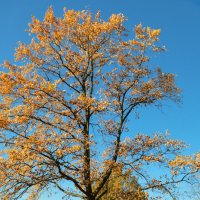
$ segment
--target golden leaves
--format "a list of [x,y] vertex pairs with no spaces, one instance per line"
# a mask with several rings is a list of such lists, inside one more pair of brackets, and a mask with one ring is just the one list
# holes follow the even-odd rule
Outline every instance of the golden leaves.
[[30,56],[31,52],[29,48],[24,44],[20,43],[18,48],[16,50],[15,57],[16,61],[18,61],[29,56]]
[[29,23],[30,30],[32,33],[36,33],[41,32],[43,31],[42,24],[39,20],[40,19],[36,19],[33,15],[32,19],[32,23],[30,25]]
[[109,17],[109,22],[110,22],[112,29],[111,27],[111,31],[113,29],[117,29],[115,30],[119,31],[119,33],[124,29],[122,25],[122,24],[125,20],[125,16],[124,18],[123,14],[112,14],[110,18]]
[[149,27],[148,26],[146,30],[147,32],[150,37],[151,38],[155,38],[159,36],[161,31],[160,29],[152,29]]
[[192,156],[185,156],[179,155],[174,158],[176,159],[171,160],[169,163],[169,165],[173,168],[179,168],[175,170],[178,174],[178,170],[181,168],[185,167],[189,167],[193,168],[194,172],[195,171],[200,169],[200,157],[198,152],[196,155]]
[[55,20],[54,12],[53,11],[52,7],[49,7],[45,14],[44,21],[44,22],[51,23],[52,24]]
[[135,26],[135,30],[136,38],[141,39],[146,39],[148,38],[154,41],[157,41],[161,31],[159,30],[161,29],[152,29],[149,27],[143,28],[141,22],[139,25]]
[[84,11],[80,12],[75,12],[74,10],[70,10],[64,9],[64,21],[68,29],[69,29],[70,25],[72,27],[76,25],[79,19],[84,18],[86,15]]

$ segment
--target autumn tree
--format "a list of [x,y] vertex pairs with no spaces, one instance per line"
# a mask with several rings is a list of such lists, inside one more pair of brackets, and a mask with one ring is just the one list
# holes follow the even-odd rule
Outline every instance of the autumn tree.
[[[170,99],[178,102],[180,89],[175,85],[173,73],[165,73],[159,68],[152,67],[149,62],[151,55],[164,50],[158,43],[158,38],[161,30],[144,27],[140,24],[135,26],[134,34],[128,32],[123,25],[125,19],[122,14],[113,14],[107,21],[101,20],[99,11],[94,17],[87,11],[64,10],[63,18],[56,18],[51,7],[46,12],[43,22],[33,17],[29,32],[33,36],[30,44],[19,43],[15,56],[15,64],[5,61],[0,76],[0,142],[2,146],[0,152],[0,195],[2,200],[20,199],[24,195],[29,199],[34,199],[40,191],[56,186],[63,193],[89,200],[101,200],[107,192],[106,185],[118,168],[124,174],[128,173],[137,178],[143,192],[153,191],[153,198],[158,190],[173,197],[176,182],[191,182],[193,176],[199,171],[199,154],[192,156],[181,156],[181,150],[186,146],[182,142],[174,140],[168,138],[167,134],[156,133],[153,137],[141,133],[134,136],[128,137],[129,120],[133,117],[133,113],[140,107],[155,105],[162,105],[163,101]],[[153,167],[160,166],[160,176],[154,176],[152,172],[147,170]],[[72,192],[67,186],[70,181],[74,185],[74,191]]]
[[[138,183],[137,178],[131,175],[131,171],[127,171],[126,173],[123,173],[122,168],[116,168],[118,169],[114,169],[109,179],[106,183],[102,189],[104,191],[108,191],[99,199],[104,200],[117,200],[115,199],[124,200],[122,199],[131,200],[147,200],[149,195],[144,192],[141,187]],[[96,184],[98,185],[98,181]]]

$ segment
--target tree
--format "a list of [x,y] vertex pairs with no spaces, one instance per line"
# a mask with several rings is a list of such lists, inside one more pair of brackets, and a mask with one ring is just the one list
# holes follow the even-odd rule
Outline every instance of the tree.
[[131,176],[130,170],[125,173],[122,172],[122,169],[117,169],[117,171],[114,170],[111,175],[109,179],[102,189],[102,191],[108,191],[99,199],[104,200],[114,200],[119,199],[119,200],[123,199],[132,200],[147,200],[148,198],[148,194],[144,194],[146,193],[142,191],[142,189],[138,183],[136,177]]
[[[29,32],[33,37],[29,45],[20,42],[15,54],[16,63],[12,64],[6,60],[3,65],[5,69],[1,71],[0,78],[1,95],[0,110],[1,147],[0,170],[0,195],[2,199],[18,199],[24,195],[29,195],[28,199],[32,199],[37,196],[38,192],[54,186],[66,194],[89,200],[99,200],[107,193],[106,186],[114,171],[120,170],[124,174],[128,172],[137,179],[143,191],[152,190],[155,196],[157,190],[174,196],[174,184],[185,181],[189,182],[199,169],[199,154],[192,156],[181,156],[181,150],[186,146],[182,142],[170,139],[166,134],[156,134],[152,136],[139,134],[132,138],[128,138],[128,120],[139,107],[155,105],[161,105],[163,101],[170,99],[178,102],[180,90],[175,84],[173,74],[164,72],[159,68],[152,68],[149,63],[151,54],[165,50],[157,44],[160,30],[144,27],[140,24],[135,27],[135,36],[132,40],[123,24],[125,17],[121,14],[113,14],[107,21],[101,20],[99,11],[94,17],[87,11],[64,10],[64,18],[56,18],[51,7],[47,10],[43,22],[33,17]],[[160,171],[162,176],[156,177],[145,169],[146,165],[163,167]],[[76,191],[72,193],[65,185],[69,182],[73,183]]]

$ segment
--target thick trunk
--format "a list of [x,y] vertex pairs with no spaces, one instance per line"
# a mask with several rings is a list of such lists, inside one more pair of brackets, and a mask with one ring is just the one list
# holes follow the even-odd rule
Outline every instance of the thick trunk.
[[94,197],[88,197],[87,200],[96,200],[96,198]]
[[96,199],[93,195],[89,194],[86,198],[88,200],[96,200]]

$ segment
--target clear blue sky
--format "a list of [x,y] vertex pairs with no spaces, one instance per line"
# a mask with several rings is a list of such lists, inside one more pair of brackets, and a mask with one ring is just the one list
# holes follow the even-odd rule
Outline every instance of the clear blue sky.
[[161,37],[161,43],[167,46],[168,51],[154,58],[154,63],[158,66],[163,67],[165,71],[177,74],[177,83],[182,89],[182,104],[178,106],[169,102],[165,104],[161,111],[153,107],[147,109],[140,113],[140,119],[133,119],[132,130],[136,133],[140,131],[146,133],[169,130],[173,138],[180,139],[191,145],[188,152],[193,153],[200,150],[200,60],[200,0],[139,0],[51,0],[4,0],[0,0],[0,24],[1,28],[0,35],[0,64],[4,59],[13,60],[14,49],[17,47],[17,42],[20,41],[26,42],[30,39],[24,30],[28,28],[27,24],[31,21],[32,14],[41,20],[47,8],[52,5],[55,11],[56,15],[61,16],[64,8],[79,10],[88,9],[93,13],[101,9],[102,17],[106,18],[113,13],[122,13],[129,19],[126,23],[131,31],[133,25],[140,23],[155,28],[161,28],[162,32]]

